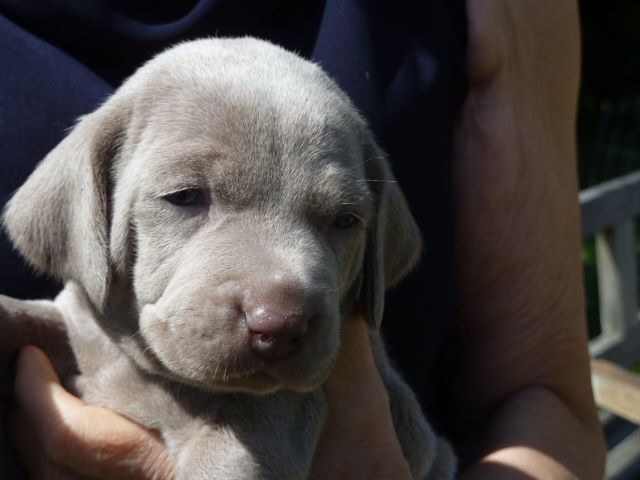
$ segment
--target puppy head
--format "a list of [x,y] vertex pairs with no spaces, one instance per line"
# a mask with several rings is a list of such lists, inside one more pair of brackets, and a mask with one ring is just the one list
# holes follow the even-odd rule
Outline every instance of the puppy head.
[[412,266],[419,255],[420,236],[384,158],[350,101],[317,66],[268,43],[250,39],[216,39],[185,43],[160,55],[139,70],[100,109],[82,119],[66,139],[49,154],[10,202],[4,216],[5,227],[19,251],[37,268],[82,285],[95,306],[100,324],[143,369],[206,389],[263,392],[284,388],[302,391],[317,387],[326,377],[339,349],[340,320],[358,302],[376,329],[381,319],[385,287],[399,280]]

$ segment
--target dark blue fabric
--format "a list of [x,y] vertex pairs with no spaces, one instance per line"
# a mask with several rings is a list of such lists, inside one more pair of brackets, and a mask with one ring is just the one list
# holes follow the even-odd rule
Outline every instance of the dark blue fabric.
[[[382,1],[358,0],[187,0],[180,2],[165,0],[83,0],[0,0],[0,11],[7,17],[0,21],[0,125],[0,198],[3,203],[40,160],[61,138],[77,116],[90,111],[150,56],[180,40],[212,35],[223,36],[252,35],[269,39],[320,63],[347,92],[369,120],[383,148],[389,153],[395,172],[426,238],[427,254],[417,272],[389,295],[383,328],[393,354],[429,412],[433,414],[436,358],[453,318],[453,243],[451,181],[451,147],[453,122],[466,90],[464,70],[465,38],[464,0]],[[0,247],[0,292],[20,297],[39,297],[55,290],[51,283],[37,279],[23,267],[3,237]]]
[[[21,29],[5,18],[0,16],[0,107],[0,200],[2,207],[31,172],[36,163],[46,155],[61,139],[77,117],[92,110],[112,90],[104,81],[67,55]],[[22,298],[51,297],[60,288],[54,282],[41,278],[34,278],[32,273],[12,250],[7,238],[3,234],[0,240],[0,293]]]

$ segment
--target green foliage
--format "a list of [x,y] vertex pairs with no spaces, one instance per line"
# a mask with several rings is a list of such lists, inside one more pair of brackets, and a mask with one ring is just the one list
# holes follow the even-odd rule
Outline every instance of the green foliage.
[[583,258],[586,302],[588,325],[588,333],[590,339],[598,336],[601,332],[601,328],[599,318],[599,302],[596,263],[595,246],[594,237],[590,237],[584,240],[583,249]]

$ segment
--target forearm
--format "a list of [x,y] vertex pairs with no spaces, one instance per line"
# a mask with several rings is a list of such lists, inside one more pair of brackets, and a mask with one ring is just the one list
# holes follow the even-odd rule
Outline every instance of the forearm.
[[470,92],[462,113],[456,143],[456,172],[458,288],[458,315],[456,343],[451,346],[448,405],[457,438],[467,439],[472,432],[480,432],[472,443],[483,447],[464,451],[464,457],[471,465],[465,474],[468,478],[601,478],[604,458],[602,439],[589,384],[589,369],[580,256],[580,234],[576,176],[575,121],[579,66],[579,41],[576,2],[572,0],[528,2],[509,0],[468,0],[470,27]]
[[604,467],[601,452],[603,447],[600,426],[596,423],[587,424],[577,418],[555,394],[543,387],[530,386],[515,394],[497,410],[482,433],[465,447],[476,451],[471,456],[480,459],[462,471],[461,478],[465,480],[526,479],[558,479],[601,480]]

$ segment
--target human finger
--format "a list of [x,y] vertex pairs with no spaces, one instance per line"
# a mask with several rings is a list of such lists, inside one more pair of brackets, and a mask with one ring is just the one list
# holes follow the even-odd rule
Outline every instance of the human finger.
[[86,478],[72,472],[65,468],[54,463],[48,458],[43,449],[32,426],[24,413],[18,406],[14,404],[8,409],[7,420],[7,427],[10,437],[23,467],[31,480],[80,480]]
[[94,479],[138,479],[173,478],[174,472],[167,451],[159,435],[116,413],[101,407],[87,404],[65,390],[46,355],[35,347],[25,347],[18,356],[15,392],[17,403],[30,423],[46,457],[53,463]]

